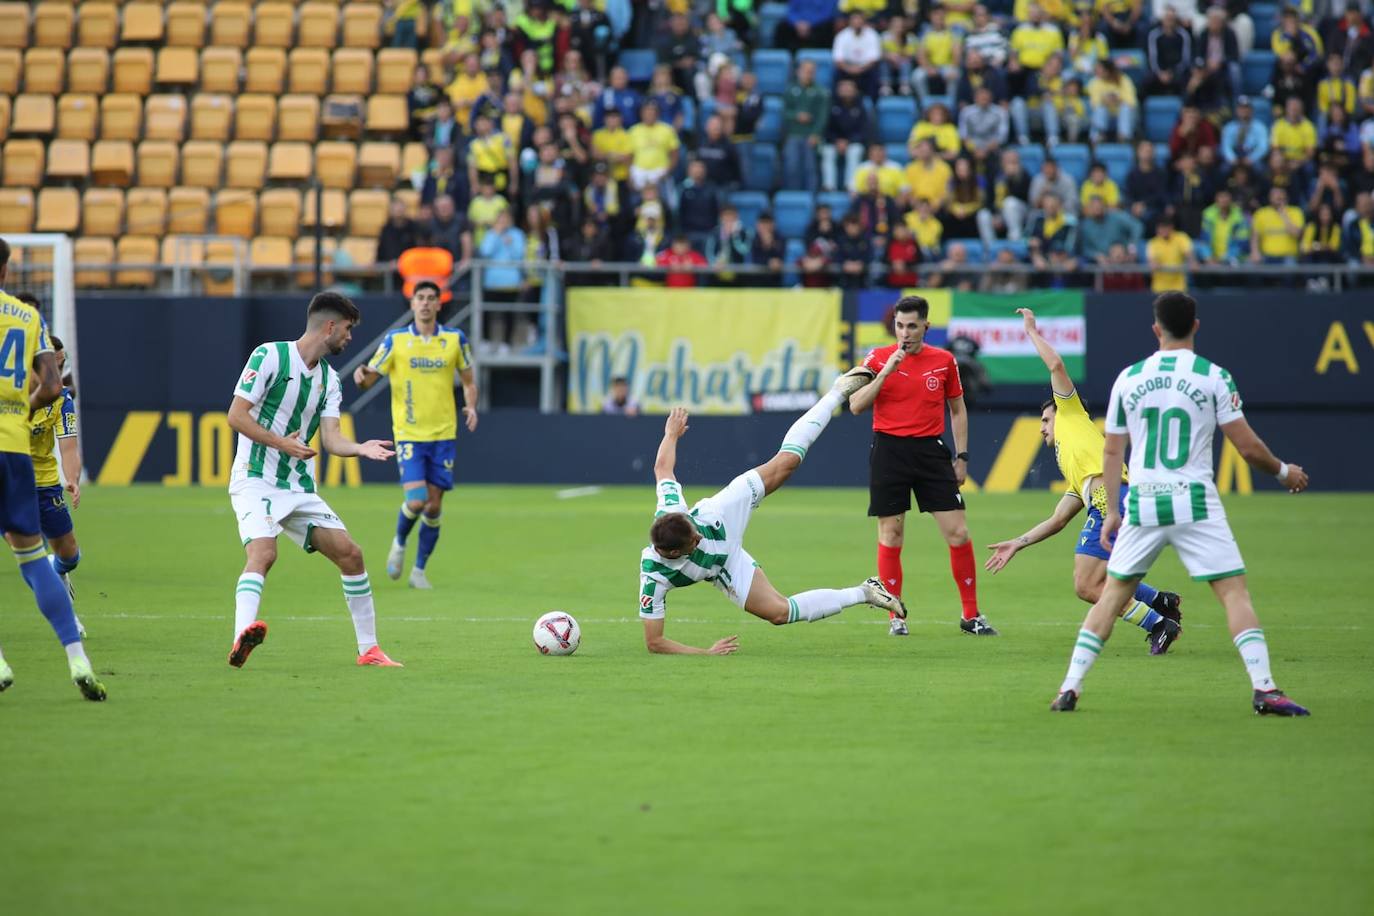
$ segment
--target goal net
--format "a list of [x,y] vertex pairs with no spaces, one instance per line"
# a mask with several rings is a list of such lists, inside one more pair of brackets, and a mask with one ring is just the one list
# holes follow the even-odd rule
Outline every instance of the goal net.
[[74,294],[73,243],[67,235],[55,234],[20,234],[3,236],[12,249],[4,289],[8,294],[30,293],[37,298],[41,311],[50,331],[62,340],[66,357],[64,376],[70,377],[70,384],[77,397],[77,416],[79,428],[81,415],[79,402],[77,324]]

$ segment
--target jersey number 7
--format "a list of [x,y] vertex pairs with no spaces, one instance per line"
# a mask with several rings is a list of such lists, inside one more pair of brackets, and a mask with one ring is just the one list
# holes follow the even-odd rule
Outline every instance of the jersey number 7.
[[23,363],[25,336],[22,328],[11,328],[7,332],[3,341],[0,345],[0,380],[8,377],[12,378],[14,387],[18,390],[25,391],[27,372]]

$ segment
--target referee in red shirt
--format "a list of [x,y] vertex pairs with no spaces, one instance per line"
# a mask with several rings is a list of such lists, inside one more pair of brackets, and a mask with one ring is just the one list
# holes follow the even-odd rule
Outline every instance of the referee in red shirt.
[[[978,609],[976,589],[976,564],[965,518],[965,507],[959,489],[966,479],[968,420],[956,361],[949,351],[923,343],[929,326],[927,301],[919,296],[905,296],[894,307],[895,344],[873,350],[849,375],[872,376],[872,380],[850,395],[850,411],[857,415],[872,407],[874,411],[874,434],[870,452],[870,515],[879,518],[878,570],[885,586],[900,596],[902,585],[901,551],[904,534],[904,520],[914,492],[919,511],[931,513],[949,547],[951,570],[962,601],[961,630],[975,636],[997,636]],[[946,404],[956,451],[953,462],[944,438]],[[903,636],[909,634],[904,620],[891,617],[890,635]]]

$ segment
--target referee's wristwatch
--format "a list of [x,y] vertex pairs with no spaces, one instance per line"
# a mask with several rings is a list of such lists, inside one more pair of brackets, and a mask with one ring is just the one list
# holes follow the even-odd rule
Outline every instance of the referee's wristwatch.
[[954,456],[955,460],[960,460],[968,462],[969,458],[969,454],[966,450],[958,453]]

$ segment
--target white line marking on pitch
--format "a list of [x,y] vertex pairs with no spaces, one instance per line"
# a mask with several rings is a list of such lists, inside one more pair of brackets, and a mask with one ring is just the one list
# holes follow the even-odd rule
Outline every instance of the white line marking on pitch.
[[603,492],[602,486],[585,486],[581,487],[568,488],[556,491],[555,495],[557,499],[564,500],[597,495]]

